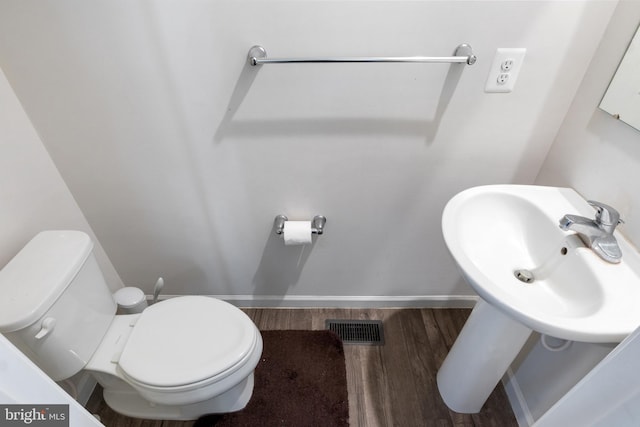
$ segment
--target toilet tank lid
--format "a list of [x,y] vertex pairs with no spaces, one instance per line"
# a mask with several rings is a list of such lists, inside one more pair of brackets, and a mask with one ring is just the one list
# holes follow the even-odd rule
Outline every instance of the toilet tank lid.
[[93,244],[89,236],[82,231],[43,231],[36,235],[0,272],[0,332],[11,332],[19,330],[30,325],[42,317],[69,285],[87,259],[93,248]]

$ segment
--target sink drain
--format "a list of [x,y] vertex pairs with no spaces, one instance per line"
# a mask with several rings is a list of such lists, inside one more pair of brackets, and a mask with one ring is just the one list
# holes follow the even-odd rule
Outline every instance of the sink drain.
[[535,279],[533,274],[531,271],[524,269],[519,269],[514,271],[514,276],[519,280],[524,283],[532,283]]

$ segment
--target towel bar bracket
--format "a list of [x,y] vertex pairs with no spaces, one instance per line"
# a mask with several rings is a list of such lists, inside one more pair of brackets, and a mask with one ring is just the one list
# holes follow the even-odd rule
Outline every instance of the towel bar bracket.
[[256,45],[252,47],[251,47],[248,54],[249,63],[253,66],[258,65],[258,60],[261,60],[266,58],[267,54],[265,48],[261,46],[257,45]]
[[466,43],[458,45],[454,52],[454,56],[459,57],[466,57],[466,65],[474,65],[477,60],[477,56],[473,52],[472,47]]

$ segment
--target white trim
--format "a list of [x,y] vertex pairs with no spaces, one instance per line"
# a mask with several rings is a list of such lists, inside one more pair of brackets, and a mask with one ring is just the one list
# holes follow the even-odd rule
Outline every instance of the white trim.
[[519,426],[522,427],[529,427],[533,425],[535,421],[533,416],[530,411],[528,405],[514,374],[511,368],[509,368],[502,380],[508,399],[510,403]]
[[49,404],[69,404],[69,416],[72,426],[98,427],[103,425],[38,367],[25,355],[6,339],[7,338],[0,333],[0,401],[9,404],[26,404],[30,405]]
[[[437,295],[433,296],[425,295],[389,296],[338,296],[294,295],[208,295],[208,296],[226,301],[239,307],[256,308],[378,308],[473,308],[478,299],[476,295]],[[181,295],[161,295],[160,300],[176,297]]]
[[79,379],[77,386],[77,395],[76,399],[81,405],[86,406],[97,384],[95,378],[88,373],[83,371]]

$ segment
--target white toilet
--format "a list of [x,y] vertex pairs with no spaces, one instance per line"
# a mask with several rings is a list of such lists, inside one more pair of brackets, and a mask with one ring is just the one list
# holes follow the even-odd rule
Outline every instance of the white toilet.
[[53,379],[57,381],[69,378],[83,369],[91,373],[103,387],[105,401],[114,410],[128,416],[150,419],[190,420],[205,414],[237,411],[245,407],[253,392],[253,372],[262,354],[262,337],[253,322],[239,309],[223,301],[203,296],[176,297],[151,306],[139,314],[115,315],[116,305],[92,253],[93,244],[87,234],[77,231],[43,231],[33,238],[0,272],[0,331]]

